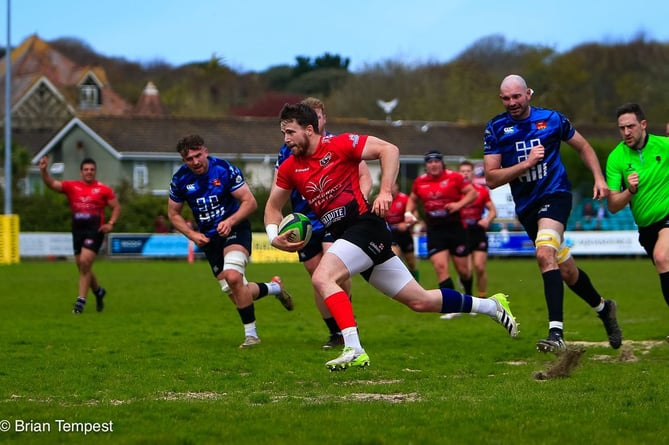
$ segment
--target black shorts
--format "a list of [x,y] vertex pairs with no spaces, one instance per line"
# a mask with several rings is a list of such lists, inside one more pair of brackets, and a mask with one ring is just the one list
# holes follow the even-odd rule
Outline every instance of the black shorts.
[[372,260],[374,265],[380,264],[395,256],[392,250],[392,238],[386,220],[373,213],[367,213],[362,215],[349,227],[344,232],[339,238],[348,241],[362,249],[368,257]]
[[316,232],[313,232],[310,241],[306,244],[304,248],[298,251],[298,257],[300,262],[305,262],[309,260],[322,253],[323,249],[322,245],[324,242],[333,243],[335,238],[324,229]]
[[209,242],[201,248],[204,252],[209,263],[213,274],[216,278],[223,270],[224,260],[224,249],[231,245],[240,245],[246,249],[251,256],[252,250],[252,235],[250,221],[244,220],[232,228],[231,232],[227,237],[223,238],[217,235],[211,238]]
[[518,219],[533,243],[536,239],[538,230],[538,220],[542,218],[549,218],[561,222],[566,229],[568,220],[572,207],[572,195],[569,193],[560,193],[558,194],[548,195],[526,209],[523,213],[518,215]]
[[645,227],[638,227],[639,236],[638,238],[639,242],[646,252],[649,257],[653,260],[653,253],[658,237],[659,231],[665,228],[669,228],[669,214],[657,222]]
[[393,230],[391,231],[392,239],[392,244],[398,246],[403,253],[410,253],[414,252],[414,243],[413,236],[409,230],[403,231]]
[[474,224],[472,225],[468,225],[466,229],[467,247],[470,252],[477,251],[488,252],[488,238],[486,230],[478,224]]
[[105,233],[97,229],[72,229],[73,243],[73,248],[75,255],[79,255],[84,247],[96,253],[98,253],[104,241]]
[[459,257],[466,257],[470,253],[467,247],[467,241],[465,229],[459,221],[454,223],[444,224],[437,226],[428,227],[427,232],[427,239],[428,257],[440,252],[447,250],[454,256]]

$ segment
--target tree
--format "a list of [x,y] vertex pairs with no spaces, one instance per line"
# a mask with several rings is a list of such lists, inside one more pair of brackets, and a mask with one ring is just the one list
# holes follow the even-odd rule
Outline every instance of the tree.
[[[14,196],[16,196],[21,189],[21,182],[26,177],[30,164],[31,157],[30,154],[26,148],[12,142],[11,157],[11,189]],[[6,153],[4,142],[2,145],[2,152],[0,155],[0,160],[4,166]]]

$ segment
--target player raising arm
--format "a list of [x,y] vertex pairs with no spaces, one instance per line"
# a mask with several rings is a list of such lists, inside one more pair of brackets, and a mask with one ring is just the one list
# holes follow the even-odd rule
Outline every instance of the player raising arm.
[[[89,289],[93,292],[96,298],[96,310],[100,313],[104,308],[104,298],[107,290],[100,286],[93,270],[93,265],[104,240],[105,234],[111,232],[120,215],[121,207],[112,189],[96,179],[97,168],[95,160],[88,158],[83,159],[80,165],[81,180],[57,180],[50,175],[47,169],[48,165],[48,157],[44,156],[40,159],[39,166],[43,182],[51,189],[67,196],[72,213],[72,227],[73,247],[76,263],[79,273],[78,295],[72,311],[75,314],[81,314],[84,310]],[[105,222],[104,210],[108,205],[111,209],[111,215],[109,220]]]

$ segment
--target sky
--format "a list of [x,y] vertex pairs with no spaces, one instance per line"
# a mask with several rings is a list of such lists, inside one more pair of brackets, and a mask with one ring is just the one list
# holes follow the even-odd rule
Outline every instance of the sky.
[[625,43],[642,34],[648,39],[669,44],[669,8],[665,0],[579,0],[543,1],[516,0],[512,2],[497,0],[346,0],[303,2],[290,2],[274,0],[118,0],[103,2],[76,0],[0,0],[0,45],[7,47],[7,12],[9,3],[10,43],[15,46],[34,33],[46,41],[67,37],[83,41],[97,53],[141,63],[166,62],[174,66],[217,58],[238,72],[261,71],[276,65],[294,65],[298,55],[314,59],[327,53],[349,58],[351,71],[359,71],[370,65],[391,61],[415,65],[427,63],[448,63],[480,39],[495,34],[504,36],[508,42],[547,46],[562,53],[584,43]]

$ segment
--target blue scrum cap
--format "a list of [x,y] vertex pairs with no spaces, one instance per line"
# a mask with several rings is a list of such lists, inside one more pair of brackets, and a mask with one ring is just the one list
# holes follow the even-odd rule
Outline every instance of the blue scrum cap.
[[424,161],[427,162],[433,160],[438,160],[443,161],[443,154],[440,152],[436,150],[431,150],[424,155]]

